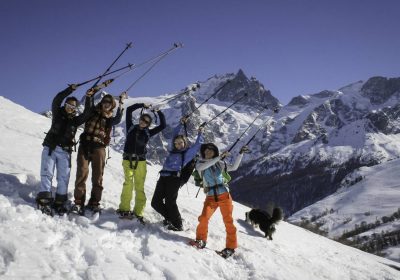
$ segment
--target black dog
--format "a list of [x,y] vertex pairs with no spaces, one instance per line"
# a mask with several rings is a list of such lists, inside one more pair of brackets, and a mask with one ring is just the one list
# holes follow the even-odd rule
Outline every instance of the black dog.
[[267,212],[260,209],[253,209],[249,212],[246,212],[246,221],[255,227],[259,226],[260,230],[264,232],[265,233],[265,237],[269,239],[270,240],[272,240],[272,236],[276,229],[275,230],[275,226],[283,217],[283,212],[281,208],[277,207],[273,209],[272,217],[268,212]]

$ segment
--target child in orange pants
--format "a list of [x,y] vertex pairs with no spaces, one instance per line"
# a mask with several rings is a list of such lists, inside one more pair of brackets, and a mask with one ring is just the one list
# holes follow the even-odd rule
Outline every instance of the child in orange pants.
[[232,255],[237,247],[237,243],[236,228],[233,223],[232,213],[233,209],[232,198],[229,192],[228,186],[224,180],[223,172],[236,170],[238,168],[243,157],[243,153],[247,151],[247,146],[242,147],[238,156],[233,165],[229,165],[221,160],[229,154],[225,152],[219,155],[218,147],[212,143],[203,144],[200,150],[201,155],[201,159],[197,162],[196,167],[197,171],[201,174],[204,190],[207,194],[206,200],[205,200],[202,212],[198,219],[199,223],[196,230],[196,240],[192,241],[190,244],[200,249],[204,248],[206,246],[208,231],[208,221],[219,206],[225,224],[226,232],[226,248],[219,252],[222,257],[226,258]]

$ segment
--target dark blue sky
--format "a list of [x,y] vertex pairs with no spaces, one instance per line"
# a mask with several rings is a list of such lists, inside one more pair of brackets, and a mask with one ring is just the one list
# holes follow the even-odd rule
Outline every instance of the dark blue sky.
[[[341,0],[291,1],[194,0],[147,1],[119,0],[112,1],[94,0],[43,1],[2,0],[0,4],[1,63],[0,71],[1,89],[0,94],[36,112],[49,108],[54,95],[69,83],[78,83],[102,73],[124,47],[126,43],[132,41],[135,46],[126,53],[117,66],[125,66],[128,62],[138,63],[172,46],[173,42],[183,42],[185,47],[170,55],[133,88],[129,96],[153,96],[176,91],[197,80],[204,80],[213,75],[236,72],[241,67],[248,76],[255,76],[285,105],[295,95],[315,93],[325,89],[335,89],[353,82],[378,75],[392,77],[400,77],[400,1]],[[117,95],[140,75],[142,71],[135,71],[116,81],[108,90]],[[74,94],[81,98],[87,88],[82,88]]]

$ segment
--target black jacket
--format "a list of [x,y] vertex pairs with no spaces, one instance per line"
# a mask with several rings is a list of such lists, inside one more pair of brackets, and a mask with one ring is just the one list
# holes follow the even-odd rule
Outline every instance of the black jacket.
[[132,121],[132,113],[136,110],[144,107],[144,103],[140,103],[131,105],[127,108],[126,117],[126,128],[127,134],[124,149],[124,154],[134,154],[138,156],[141,160],[145,160],[145,156],[147,152],[146,146],[148,142],[150,137],[162,131],[166,126],[166,122],[164,114],[160,111],[157,111],[160,120],[160,124],[156,127],[151,129],[146,128],[144,129],[140,129],[139,125],[134,125]]
[[74,140],[76,132],[78,127],[82,124],[90,117],[91,107],[92,102],[90,97],[86,97],[85,104],[85,108],[83,113],[77,116],[74,114],[68,114],[65,110],[64,106],[61,105],[64,99],[74,91],[69,87],[64,90],[56,95],[52,103],[52,123],[51,127],[46,136],[44,140],[43,145],[49,147],[51,151],[55,149],[58,145],[68,152],[72,152],[72,148],[75,144]]

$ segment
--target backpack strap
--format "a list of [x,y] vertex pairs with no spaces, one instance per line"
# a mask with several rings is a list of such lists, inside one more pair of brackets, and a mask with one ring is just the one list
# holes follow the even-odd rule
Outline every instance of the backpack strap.
[[215,185],[212,187],[208,187],[211,188],[213,190],[214,196],[215,201],[218,202],[218,200],[217,189],[219,185],[213,168],[215,166],[211,166],[210,169],[210,171],[212,175],[215,182]]

